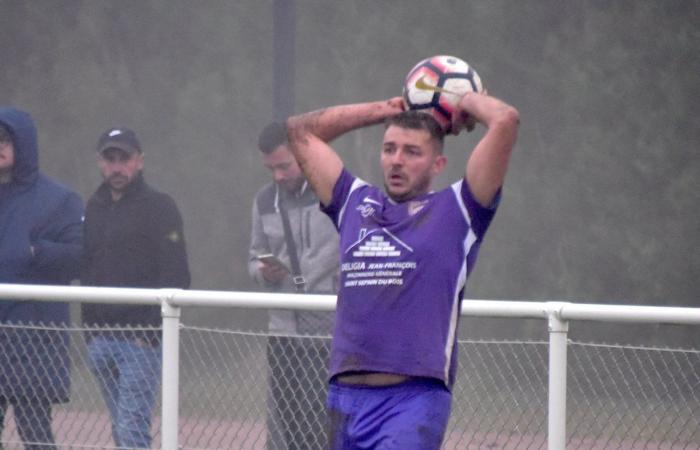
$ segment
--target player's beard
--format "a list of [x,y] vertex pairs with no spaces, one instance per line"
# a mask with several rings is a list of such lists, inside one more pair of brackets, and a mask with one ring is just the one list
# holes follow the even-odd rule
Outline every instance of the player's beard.
[[429,191],[432,180],[431,175],[427,172],[424,173],[417,177],[412,184],[403,173],[397,172],[395,174],[400,176],[404,182],[409,183],[407,190],[400,192],[393,191],[389,182],[392,172],[384,181],[384,188],[390,198],[397,202],[402,202],[407,201],[424,194]]

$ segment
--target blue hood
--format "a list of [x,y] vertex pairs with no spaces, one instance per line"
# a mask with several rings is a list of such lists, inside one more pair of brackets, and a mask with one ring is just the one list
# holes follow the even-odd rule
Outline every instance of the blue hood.
[[0,107],[0,121],[9,131],[12,137],[15,154],[15,164],[13,170],[13,175],[12,184],[31,184],[38,178],[38,156],[37,133],[33,119],[29,114],[12,107]]

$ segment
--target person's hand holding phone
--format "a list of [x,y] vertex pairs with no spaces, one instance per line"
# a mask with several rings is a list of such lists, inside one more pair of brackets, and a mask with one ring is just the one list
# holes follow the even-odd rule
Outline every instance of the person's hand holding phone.
[[288,268],[276,257],[271,254],[265,254],[263,255],[258,255],[256,258],[260,263],[259,269],[263,277],[267,282],[275,284],[282,282],[289,272]]

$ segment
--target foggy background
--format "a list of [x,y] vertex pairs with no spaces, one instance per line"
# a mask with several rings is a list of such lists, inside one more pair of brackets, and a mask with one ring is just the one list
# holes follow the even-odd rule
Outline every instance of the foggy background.
[[[400,95],[403,78],[416,61],[437,54],[451,54],[466,60],[477,70],[490,93],[516,106],[522,115],[520,133],[499,209],[468,285],[466,298],[696,306],[700,303],[700,105],[700,1],[574,1],[544,0],[508,1],[373,0],[353,1],[298,0],[285,3],[294,27],[293,52],[292,106],[300,112],[340,103],[376,100]],[[146,153],[145,180],[174,197],[183,215],[194,289],[255,290],[246,269],[253,194],[269,179],[256,148],[258,131],[274,116],[274,0],[141,1],[0,0],[0,103],[14,105],[31,113],[39,126],[40,167],[87,198],[100,183],[95,148],[98,135],[109,126],[122,125],[135,129]],[[365,179],[380,182],[379,159],[380,126],[343,136],[335,145],[350,168]],[[627,325],[608,339],[697,345],[698,331],[681,327]],[[204,324],[265,326],[265,312],[221,311],[185,311],[185,320]],[[448,168],[436,187],[441,188],[462,176],[468,151],[478,139],[480,132],[447,139]],[[463,333],[486,337],[505,322],[464,320]],[[597,336],[596,324],[572,325],[572,334]],[[547,325],[537,321],[519,326],[544,335]]]

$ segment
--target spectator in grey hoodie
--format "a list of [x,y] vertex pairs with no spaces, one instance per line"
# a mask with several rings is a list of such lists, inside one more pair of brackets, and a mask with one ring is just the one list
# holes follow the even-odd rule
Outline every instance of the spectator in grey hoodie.
[[[333,224],[319,209],[319,201],[309,186],[287,145],[286,129],[282,123],[273,122],[262,130],[258,144],[264,166],[270,171],[273,179],[256,194],[252,212],[252,232],[249,253],[249,271],[251,276],[263,289],[276,292],[336,294],[339,262],[338,249],[338,235]],[[332,331],[333,313],[305,311],[270,311],[268,351],[270,386],[268,424],[268,449],[297,449],[322,448],[326,445],[324,404],[329,340],[318,338],[300,338],[293,335],[320,335],[327,337]]]

